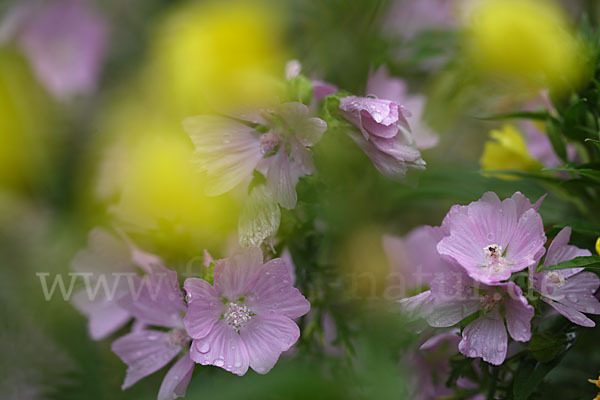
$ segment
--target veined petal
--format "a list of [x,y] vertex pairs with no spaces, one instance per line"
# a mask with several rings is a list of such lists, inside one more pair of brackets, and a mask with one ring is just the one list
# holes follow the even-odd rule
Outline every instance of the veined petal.
[[188,278],[184,283],[184,289],[187,294],[188,307],[183,322],[188,335],[194,339],[198,339],[207,335],[224,311],[224,304],[218,296],[214,287],[204,280],[197,278]]
[[282,352],[287,350],[298,340],[300,333],[298,326],[290,319],[282,315],[271,314],[267,315],[258,315],[252,318],[248,326],[239,333],[245,345],[248,352],[250,366],[257,372],[263,374],[267,373],[274,366]]
[[111,348],[113,352],[117,354],[122,361],[128,365],[127,373],[122,388],[125,389],[131,386],[141,379],[165,366],[170,361],[181,351],[182,347],[169,341],[169,333],[165,332],[147,330],[145,331],[133,332],[119,338],[113,342]]
[[195,339],[190,350],[190,356],[192,360],[203,365],[213,365],[224,369],[240,376],[245,374],[249,364],[248,353],[240,334],[223,320],[219,320],[213,327],[208,335],[200,339]]
[[562,304],[558,302],[547,299],[542,297],[542,299],[557,311],[568,319],[572,322],[578,325],[586,327],[594,327],[595,323],[590,319],[582,313],[573,308],[568,305]]
[[313,146],[320,140],[328,125],[322,120],[311,116],[307,106],[298,102],[287,103],[281,104],[278,109],[278,115],[282,118],[289,128],[293,130],[295,138],[304,146]]
[[530,340],[531,336],[531,320],[533,317],[535,312],[533,307],[529,305],[526,298],[522,295],[522,291],[517,285],[510,281],[507,288],[509,292],[509,297],[504,300],[506,315],[506,324],[511,337],[517,341],[525,342]]
[[[549,266],[581,256],[588,256],[592,255],[590,251],[586,249],[581,249],[575,246],[568,244],[571,236],[571,227],[564,227],[556,236],[549,245],[545,260],[544,261],[544,266]],[[558,271],[566,278],[584,270],[584,268],[571,268],[573,269],[562,270]]]
[[473,358],[481,357],[483,360],[495,365],[500,365],[506,359],[508,337],[504,323],[498,312],[492,312],[478,318],[467,325],[463,331],[462,335],[462,339],[459,344],[459,348],[460,352],[468,357]]
[[102,340],[122,327],[131,319],[131,315],[125,310],[121,308],[115,300],[108,300],[103,296],[99,294],[94,300],[90,300],[87,290],[84,289],[74,294],[71,300],[74,307],[80,312],[88,317],[88,330],[90,337],[94,340]]
[[254,169],[262,157],[259,138],[251,127],[231,119],[208,115],[186,118],[182,124],[195,146],[195,161],[199,163],[201,169],[207,172],[207,182],[206,191],[207,195],[214,196],[225,193],[251,175]]
[[272,156],[272,160],[269,164],[266,178],[267,186],[271,192],[274,200],[287,209],[292,209],[295,207],[297,200],[297,196],[295,188],[298,181],[298,175],[294,173],[291,168],[291,163],[285,149],[280,148],[276,155]]
[[292,278],[289,273],[286,263],[283,259],[279,258],[268,261],[261,270],[260,274],[253,287],[251,287],[245,301],[250,309],[258,315],[273,314],[280,314],[292,318],[297,318],[307,313],[310,309],[310,304],[302,294],[297,289],[292,286]]
[[188,354],[186,354],[179,359],[169,370],[165,376],[159,389],[158,400],[173,400],[180,397],[185,397],[186,391],[192,376],[195,364]]
[[214,273],[214,282],[216,291],[219,296],[224,296],[230,301],[235,301],[246,295],[249,287],[253,285],[260,273],[263,259],[262,251],[260,248],[252,247],[243,250],[241,253],[232,257],[216,261]]

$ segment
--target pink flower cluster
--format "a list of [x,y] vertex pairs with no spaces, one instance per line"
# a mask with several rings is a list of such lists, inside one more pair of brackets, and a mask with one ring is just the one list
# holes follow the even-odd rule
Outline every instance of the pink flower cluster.
[[[90,234],[88,247],[80,252],[73,261],[73,269],[89,274],[96,282],[103,281],[113,288],[112,293],[102,295],[102,290],[91,296],[86,287],[73,298],[74,306],[89,318],[90,335],[95,339],[102,339],[122,328],[133,318],[132,331],[113,341],[112,350],[128,365],[123,390],[175,360],[164,378],[158,394],[158,400],[169,400],[184,396],[196,364],[217,366],[238,375],[244,375],[249,367],[262,374],[272,369],[281,353],[291,348],[299,338],[299,328],[294,320],[310,311],[310,304],[293,284],[289,263],[280,257],[263,263],[262,249],[250,248],[235,256],[215,261],[206,252],[202,275],[206,279],[188,278],[181,289],[176,272],[168,269],[159,258],[141,251],[105,230],[97,229]],[[124,276],[133,278],[127,281]]]
[[[571,232],[567,226],[553,239],[546,252],[544,227],[538,209],[543,199],[533,204],[519,192],[501,201],[495,193],[487,192],[481,199],[466,206],[453,206],[439,227],[419,227],[405,239],[384,237],[384,246],[394,265],[409,273],[408,282],[415,284],[414,271],[418,268],[418,284],[428,284],[430,289],[412,297],[400,300],[407,311],[418,311],[431,327],[440,328],[454,327],[467,317],[476,315],[462,330],[458,350],[467,357],[480,358],[494,365],[502,364],[507,356],[509,334],[516,342],[528,342],[531,337],[531,322],[534,315],[533,301],[539,298],[574,323],[584,326],[594,326],[594,322],[583,314],[600,314],[600,302],[593,296],[600,286],[600,280],[597,275],[579,268],[538,272],[538,266],[549,266],[581,256],[591,255],[590,252],[568,244]],[[528,287],[520,287],[511,279],[520,274],[526,276]],[[414,237],[422,239],[414,246]],[[523,288],[528,290],[527,297],[523,292]]]

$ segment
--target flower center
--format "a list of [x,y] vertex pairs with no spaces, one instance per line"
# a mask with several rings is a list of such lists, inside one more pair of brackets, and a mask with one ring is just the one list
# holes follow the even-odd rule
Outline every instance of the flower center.
[[165,342],[169,345],[176,346],[183,346],[187,344],[190,340],[190,339],[186,332],[181,329],[172,329],[165,338]]
[[483,250],[486,259],[487,267],[491,268],[494,271],[499,271],[507,265],[506,261],[502,254],[502,247],[496,244],[492,244],[484,247]]
[[245,305],[231,302],[229,302],[227,306],[227,310],[223,316],[224,320],[237,331],[241,328],[245,326],[254,314]]
[[268,132],[263,134],[260,138],[260,143],[261,153],[265,156],[272,155],[278,148],[280,144],[280,140],[273,132]]
[[500,293],[496,292],[492,294],[487,294],[481,295],[480,300],[482,308],[485,312],[489,311],[497,305],[502,299],[502,297]]
[[556,271],[551,271],[546,275],[547,277],[553,285],[555,287],[560,287],[564,285],[566,281],[565,280],[564,276],[560,273]]

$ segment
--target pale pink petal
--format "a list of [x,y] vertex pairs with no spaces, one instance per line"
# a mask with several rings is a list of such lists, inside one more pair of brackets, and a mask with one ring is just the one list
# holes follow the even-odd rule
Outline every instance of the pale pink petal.
[[327,127],[325,121],[315,117],[311,117],[307,106],[298,102],[289,102],[280,105],[277,111],[279,116],[283,119],[284,123],[294,132],[294,137],[304,146],[313,146],[320,140]]
[[431,307],[431,311],[426,317],[427,323],[433,327],[450,327],[461,321],[468,316],[480,310],[481,306],[479,299],[468,299],[470,300],[455,301],[437,302]]
[[90,297],[85,289],[74,294],[71,300],[74,307],[83,314],[88,317],[88,330],[90,337],[94,340],[101,340],[115,332],[125,325],[131,318],[130,314],[119,306],[116,301],[110,301],[100,294],[91,302]]
[[91,273],[95,275],[104,273],[109,274],[113,272],[123,273],[136,271],[131,258],[131,251],[128,245],[122,240],[103,228],[95,228],[88,233],[88,243],[87,247],[76,254],[71,263],[71,267],[74,271],[82,273]]
[[528,267],[536,263],[536,258],[543,247],[546,241],[543,224],[541,217],[534,209],[530,209],[525,212],[520,217],[513,236],[506,250],[506,259],[512,263],[511,271],[518,271]]
[[262,266],[263,257],[261,248],[252,247],[243,250],[240,254],[234,256],[226,259],[217,260],[214,272],[214,282],[216,291],[219,296],[223,296],[230,301],[236,301],[241,297],[245,296],[248,286],[253,285],[259,274]]
[[292,172],[289,158],[284,148],[280,148],[276,155],[272,156],[269,165],[266,178],[267,185],[275,201],[279,203],[283,208],[292,209],[295,207],[297,200],[297,195],[295,189],[295,187],[298,181],[298,176]]
[[227,118],[215,116],[197,116],[184,119],[183,125],[195,146],[195,160],[199,165],[201,170],[207,173],[206,194],[212,196],[220,195],[228,191],[248,177],[252,175],[254,169],[262,157],[259,136],[252,128],[239,122]]
[[223,320],[219,320],[213,327],[208,335],[200,339],[194,339],[190,351],[190,358],[197,363],[204,365],[213,365],[224,369],[240,376],[245,374],[249,364],[248,353],[240,334]]
[[527,303],[527,299],[523,296],[522,291],[519,287],[512,282],[508,282],[509,297],[504,300],[506,321],[508,331],[514,340],[524,342],[529,341],[531,337],[531,319],[533,318],[535,311],[533,307]]
[[554,300],[564,305],[579,311],[591,314],[600,314],[600,303],[594,295],[600,286],[600,278],[595,274],[591,272],[582,272],[568,278],[562,286],[554,288],[552,294],[546,295],[549,299]]
[[481,357],[483,360],[495,365],[500,365],[506,359],[508,337],[501,315],[494,311],[476,319],[467,325],[463,331],[462,335],[462,339],[459,345],[460,352],[468,357],[473,358]]
[[186,292],[186,297],[188,305],[187,311],[183,321],[186,330],[189,336],[195,339],[202,338],[208,334],[216,322],[225,311],[225,307],[218,295],[214,287],[204,280],[196,278],[188,278],[184,283],[184,288]]
[[180,289],[176,272],[160,266],[156,266],[154,272],[141,279],[137,277],[133,278],[134,285],[126,295],[119,299],[119,305],[136,318],[148,324],[153,325],[167,327],[182,327],[182,316],[186,309],[183,299],[183,295]]
[[297,318],[307,313],[310,309],[310,304],[298,290],[292,286],[292,278],[288,272],[288,268],[284,260],[280,258],[268,261],[261,270],[258,279],[255,281],[255,285],[250,287],[247,295],[245,301],[251,311],[259,315],[270,314],[280,314],[292,318]]
[[298,340],[300,333],[298,326],[290,319],[281,315],[271,314],[269,315],[257,315],[251,319],[247,327],[240,331],[240,335],[247,349],[249,358],[250,366],[258,373],[265,374],[274,366],[282,352],[287,350]]
[[147,331],[133,332],[119,338],[113,342],[111,348],[128,367],[125,380],[122,386],[122,390],[131,386],[141,379],[162,368],[178,354],[182,349],[181,345],[174,344],[169,340],[170,336],[168,332],[154,331]]
[[522,215],[528,210],[532,208],[537,211],[540,207],[543,200],[545,199],[546,195],[541,196],[536,202],[537,203],[532,204],[527,197],[526,197],[521,193],[517,191],[510,198],[515,202],[518,218]]
[[180,397],[185,397],[186,391],[192,376],[195,364],[188,354],[186,354],[179,359],[169,370],[165,376],[159,389],[158,400],[173,400]]
[[[577,257],[584,256],[588,256],[592,255],[590,251],[586,249],[581,249],[575,246],[568,244],[571,236],[571,227],[564,227],[556,236],[552,241],[548,249],[544,262],[544,266],[548,266],[557,264],[561,262],[570,260]],[[565,279],[581,271],[585,268],[570,268],[572,269],[561,270],[559,271]]]
[[333,94],[338,92],[338,88],[335,86],[326,82],[317,80],[312,80],[313,90],[313,96],[315,101],[319,101],[328,95]]
[[595,325],[594,321],[593,321],[587,317],[582,313],[571,307],[542,297],[542,299],[551,306],[557,311],[568,319],[572,322],[578,325],[586,327],[594,327]]

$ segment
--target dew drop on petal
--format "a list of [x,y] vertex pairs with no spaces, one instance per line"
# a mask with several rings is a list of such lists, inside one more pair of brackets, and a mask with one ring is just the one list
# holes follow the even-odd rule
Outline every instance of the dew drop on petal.
[[200,353],[204,353],[204,354],[210,351],[210,344],[208,342],[204,342],[198,349],[198,350]]

